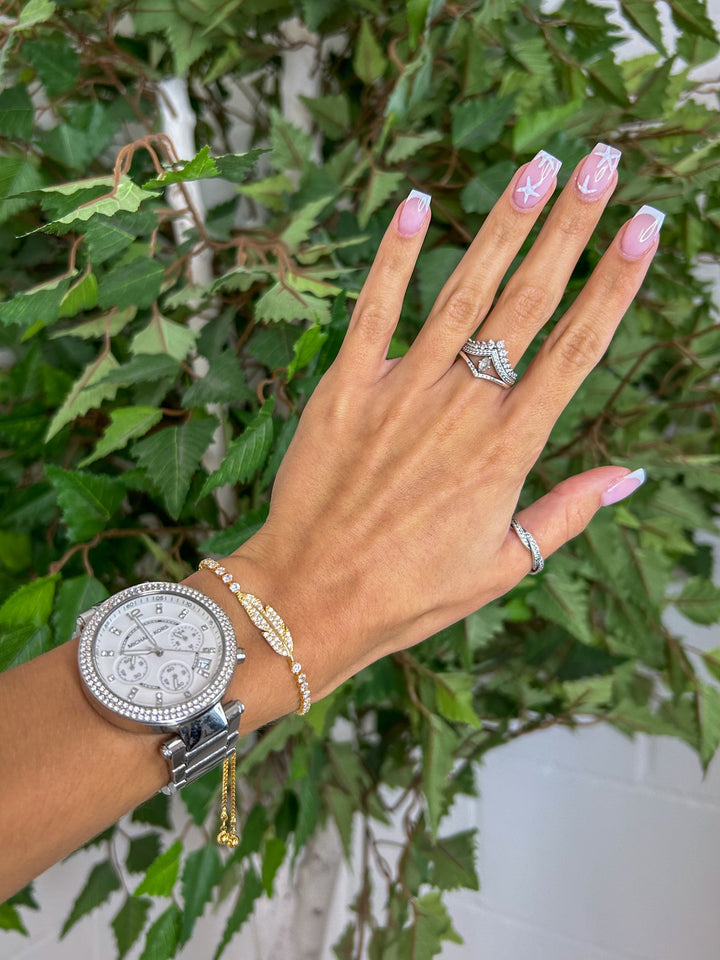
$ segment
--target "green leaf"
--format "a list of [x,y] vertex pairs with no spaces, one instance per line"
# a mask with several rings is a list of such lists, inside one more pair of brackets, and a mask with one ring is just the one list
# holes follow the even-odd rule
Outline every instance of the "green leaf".
[[181,791],[180,796],[193,822],[200,827],[205,823],[211,807],[214,803],[218,795],[218,782],[217,771],[210,771],[209,773],[186,785]]
[[294,213],[290,224],[281,235],[281,240],[291,248],[296,248],[304,241],[308,239],[312,230],[316,227],[322,212],[333,200],[333,196],[326,196],[312,201],[300,210]]
[[68,275],[64,275],[35,286],[0,304],[0,322],[9,325],[21,325],[27,329],[35,324],[45,326],[55,321],[58,317],[61,304],[69,288],[71,279]]
[[178,907],[173,903],[165,910],[151,926],[146,936],[144,948],[139,960],[172,960],[176,957],[176,953],[179,942],[182,920],[182,916]]
[[456,722],[465,723],[477,728],[481,727],[481,722],[473,707],[473,677],[465,673],[443,673],[436,678],[435,685],[435,692],[438,711],[445,719]]
[[268,897],[273,897],[274,880],[278,870],[284,861],[286,853],[286,845],[284,841],[278,837],[270,837],[266,840],[262,865],[262,869],[261,874],[263,886]]
[[592,644],[593,638],[589,623],[589,592],[587,583],[583,580],[573,579],[554,573],[545,573],[542,586],[532,589],[527,595],[527,601],[539,615],[561,626],[582,642]]
[[252,400],[253,394],[248,385],[239,364],[238,358],[234,350],[227,350],[211,361],[207,373],[192,384],[186,391],[182,399],[182,407],[205,406],[211,403],[235,404],[246,403]]
[[0,92],[0,134],[6,137],[21,140],[27,140],[32,136],[34,118],[32,102],[26,88],[22,83]]
[[[261,507],[242,516],[231,526],[214,534],[202,543],[199,548],[202,552],[226,555],[239,547],[258,531],[266,521],[268,514],[268,508],[266,504]],[[187,792],[184,788],[183,795]]]
[[55,11],[55,4],[49,0],[30,0],[23,7],[17,25],[17,29],[25,29],[48,20],[52,17]]
[[81,471],[67,471],[52,464],[46,464],[46,474],[56,492],[58,503],[62,512],[62,519],[67,529],[70,540],[76,543],[91,539],[94,535],[104,529],[108,521],[117,510],[125,494],[125,486],[120,479]]
[[16,931],[25,936],[29,936],[28,930],[23,923],[19,913],[15,906],[6,902],[0,904],[0,930]]
[[443,139],[442,132],[435,130],[427,130],[420,134],[400,134],[384,156],[386,164],[391,165],[402,162],[415,155],[426,147]]
[[415,921],[412,926],[404,928],[400,936],[400,942],[397,953],[398,958],[410,960],[430,960],[442,952],[442,942],[448,941],[462,944],[462,939],[455,929],[444,905],[439,891],[432,891],[419,898],[415,908]]
[[251,866],[245,874],[242,886],[227,922],[220,942],[215,952],[213,960],[218,960],[234,935],[239,930],[249,917],[252,912],[255,901],[264,893],[264,888],[261,880],[256,871]]
[[566,697],[573,710],[578,712],[591,711],[597,708],[614,702],[614,676],[587,678],[566,682],[563,685]]
[[152,896],[171,896],[178,875],[183,848],[182,840],[177,840],[164,853],[157,857],[149,867],[144,878],[132,893],[135,898],[146,894]]
[[163,415],[161,410],[154,407],[139,406],[119,408],[110,413],[111,422],[98,442],[92,454],[82,460],[78,466],[83,467],[104,457],[114,451],[124,448],[130,440],[143,436],[154,426],[161,421]]
[[472,829],[439,839],[427,852],[433,864],[431,883],[443,890],[463,888],[478,890],[480,885],[475,866],[475,856],[477,837],[477,831]]
[[712,41],[717,41],[717,35],[712,22],[709,17],[706,5],[702,0],[669,0],[672,16],[679,30],[704,37]]
[[258,469],[262,466],[269,451],[273,437],[272,415],[274,408],[274,398],[271,397],[263,406],[257,415],[250,423],[239,437],[232,441],[228,448],[221,466],[208,477],[199,494],[199,500],[217,487],[227,483],[234,484],[248,482]]
[[43,652],[49,644],[49,637],[48,623],[50,619],[58,574],[46,577],[39,578],[18,588],[0,607],[0,672],[33,658]]
[[119,264],[112,268],[100,279],[98,287],[98,301],[101,309],[117,308],[122,309],[132,306],[139,308],[151,306],[159,294],[163,277],[163,267],[158,261],[138,257],[128,263]]
[[647,0],[620,0],[620,7],[623,13],[636,29],[662,54],[666,54],[662,36],[662,28],[658,16],[656,4],[647,2]]
[[80,60],[76,51],[66,40],[41,38],[26,42],[23,47],[23,51],[36,71],[45,88],[48,97],[55,98],[70,90],[76,85],[80,68]]
[[191,480],[218,424],[214,418],[194,420],[180,426],[170,426],[134,443],[132,453],[161,497],[170,515],[175,519],[179,517],[189,489]]
[[703,767],[706,771],[720,744],[720,690],[716,687],[701,682],[698,691],[698,718],[700,733],[700,756]]
[[[285,210],[287,201],[286,195],[292,191],[292,182],[282,173],[247,184],[238,187],[238,192],[252,200],[274,210]],[[285,157],[284,150],[281,156]],[[290,169],[289,166],[283,169]]]
[[94,866],[63,925],[60,934],[61,940],[81,918],[108,900],[113,892],[122,886],[113,865],[108,861],[104,861]]
[[374,35],[368,18],[361,18],[361,25],[355,48],[353,59],[353,68],[357,76],[367,85],[371,85],[382,76],[386,69],[388,64],[387,58]]
[[513,151],[520,153],[540,149],[551,135],[566,128],[578,114],[582,111],[585,101],[579,99],[558,105],[541,110],[534,110],[519,116],[513,129]]
[[454,751],[458,742],[457,736],[449,725],[435,715],[423,719],[421,741],[423,756],[423,791],[426,798],[428,821],[433,836],[435,836],[441,819],[445,812],[445,789],[449,775],[454,763]]
[[321,132],[330,139],[337,140],[343,140],[350,124],[350,105],[347,95],[343,93],[312,98],[304,96],[300,97],[315,120]]
[[102,583],[92,576],[85,574],[61,582],[56,596],[54,610],[52,616],[52,624],[55,638],[57,645],[63,643],[70,639],[75,630],[77,617],[108,597],[108,591]]
[[243,154],[229,154],[214,158],[210,157],[210,146],[204,146],[194,158],[166,171],[162,176],[148,181],[143,185],[144,189],[159,189],[177,183],[220,177],[233,182],[242,182],[253,169],[258,159],[265,151],[261,149],[255,149]]
[[64,402],[56,412],[48,428],[45,440],[49,441],[67,424],[86,413],[89,409],[100,406],[105,399],[113,399],[117,391],[117,387],[111,383],[102,382],[107,375],[118,368],[118,363],[110,352],[88,364],[79,378],[75,382]]
[[135,809],[131,816],[132,822],[146,823],[167,830],[171,830],[171,824],[169,815],[170,801],[169,797],[162,793],[158,793]]
[[133,243],[137,235],[127,222],[122,219],[123,215],[119,214],[114,220],[103,216],[96,216],[88,224],[86,231],[86,241],[88,245],[90,258],[93,265],[97,265],[118,255]]
[[56,328],[48,333],[49,339],[58,339],[62,337],[72,337],[93,340],[107,336],[111,338],[121,332],[124,328],[135,316],[134,307],[123,311],[112,311],[90,320],[77,323],[70,327]]
[[163,380],[175,380],[181,366],[178,361],[169,356],[161,354],[143,354],[135,357],[126,364],[121,366],[115,363],[113,368],[105,374],[102,380],[102,385],[114,385],[113,396],[119,386],[126,386],[148,382],[159,382]]
[[182,886],[184,906],[183,910],[180,943],[184,944],[190,939],[196,921],[202,914],[207,903],[211,900],[214,888],[219,884],[223,870],[217,846],[209,843],[188,856],[182,876]]
[[113,113],[99,102],[83,103],[68,111],[74,113],[74,123],[61,123],[41,135],[46,155],[65,166],[79,172],[86,170],[91,161],[107,146],[115,132],[116,124]]
[[131,839],[125,863],[129,872],[145,872],[149,867],[160,856],[160,834],[152,832]]
[[113,919],[111,923],[115,938],[118,952],[118,960],[122,960],[137,941],[145,925],[152,903],[151,899],[143,898],[136,898],[129,896],[120,910]]
[[[109,193],[80,206],[50,222],[40,229],[53,232],[59,228],[85,222],[98,215],[110,218],[118,212],[136,212],[142,202],[148,199],[148,194],[127,178],[123,178],[116,188],[111,189]],[[112,187],[112,178],[99,178],[92,181],[78,181],[72,184],[61,185],[67,188],[66,192],[70,194],[74,191],[69,188],[81,189],[89,184],[105,181]],[[59,187],[51,187],[44,190],[51,192],[62,192]]]
[[389,200],[389,199],[405,181],[405,175],[400,172],[392,172],[373,170],[368,187],[364,194],[363,199],[358,215],[358,222],[362,230],[366,227],[373,213]]
[[59,305],[58,318],[65,318],[72,317],[81,312],[93,309],[97,304],[97,294],[98,290],[97,279],[89,268],[78,281],[67,290]]
[[329,322],[331,309],[327,300],[307,293],[295,293],[279,283],[277,283],[267,289],[255,304],[255,319],[275,323],[285,320],[316,320],[321,323]]
[[720,647],[716,647],[703,653],[702,656],[704,664],[713,677],[720,680]]
[[[272,166],[280,173],[289,170],[303,170],[312,156],[314,148],[313,135],[305,132],[285,119],[281,113],[275,108],[271,108],[270,112],[271,128],[270,133]],[[292,192],[292,184],[284,176],[273,178],[279,188],[284,180],[287,185],[286,190]],[[254,184],[249,187],[240,187],[240,192],[246,192],[259,184]],[[269,185],[271,181],[262,181]]]
[[697,623],[710,625],[720,621],[720,588],[709,581],[700,577],[693,577],[686,582],[680,595],[674,601],[674,605],[687,617]]
[[509,161],[502,161],[483,171],[482,177],[475,178],[469,181],[460,194],[460,199],[463,210],[469,213],[488,213],[493,207],[507,186],[517,166]]
[[426,23],[430,0],[406,0],[406,4],[407,18],[409,30],[409,40],[411,49],[414,49],[420,36],[424,31]]
[[498,140],[507,120],[512,112],[514,96],[507,96],[484,100],[465,101],[452,109],[452,142],[455,147],[478,152]]
[[303,370],[317,354],[328,337],[328,332],[316,323],[305,330],[299,339],[293,345],[294,356],[288,368],[287,375],[288,381],[292,380],[298,371]]
[[159,354],[171,357],[177,361],[182,362],[194,345],[199,335],[199,331],[190,329],[178,323],[166,319],[155,312],[147,326],[134,337],[130,346],[132,355],[147,354]]

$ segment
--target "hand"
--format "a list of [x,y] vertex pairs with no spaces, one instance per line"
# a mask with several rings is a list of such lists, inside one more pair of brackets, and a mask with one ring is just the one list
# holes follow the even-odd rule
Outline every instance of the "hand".
[[[519,382],[509,389],[473,377],[459,351],[470,336],[504,341],[514,366],[558,305],[571,273],[615,185],[618,153],[601,145],[577,167],[529,252],[493,307],[496,290],[556,184],[557,163],[543,153],[518,171],[439,296],[418,337],[402,360],[386,360],[387,350],[430,217],[426,204],[411,195],[398,209],[386,233],[354,311],[342,349],[308,403],[274,486],[268,521],[258,534],[233,555],[244,585],[277,608],[291,628],[300,657],[316,659],[310,674],[315,700],[372,660],[416,643],[505,593],[530,571],[530,555],[510,526],[523,483],[561,412],[601,356],[637,290],[655,252],[662,215],[647,207],[623,226],[575,302],[554,327]],[[618,499],[629,470],[603,466],[567,480],[518,515],[519,521],[533,534],[546,558],[586,526],[603,499]]]

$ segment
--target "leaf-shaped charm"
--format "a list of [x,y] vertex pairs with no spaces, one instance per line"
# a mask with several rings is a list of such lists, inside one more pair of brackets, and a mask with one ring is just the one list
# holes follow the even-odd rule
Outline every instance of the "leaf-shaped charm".
[[276,611],[270,606],[264,607],[259,599],[246,593],[240,601],[252,621],[262,633],[268,643],[276,653],[289,658],[293,657],[293,642],[289,631]]

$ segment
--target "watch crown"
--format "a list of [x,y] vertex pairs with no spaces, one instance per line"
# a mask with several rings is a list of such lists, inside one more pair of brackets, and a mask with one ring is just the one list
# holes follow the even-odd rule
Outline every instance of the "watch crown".
[[246,658],[246,654],[244,648],[238,646],[236,657],[237,664],[243,664]]

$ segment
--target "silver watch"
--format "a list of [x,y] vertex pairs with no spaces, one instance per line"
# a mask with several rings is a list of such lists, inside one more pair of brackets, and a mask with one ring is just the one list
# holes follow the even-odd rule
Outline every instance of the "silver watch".
[[237,700],[220,704],[238,663],[245,661],[244,649],[238,647],[230,619],[218,604],[194,588],[175,583],[150,582],[124,589],[78,617],[76,632],[80,637],[78,659],[83,688],[93,706],[110,721],[123,728],[173,734],[161,747],[170,767],[170,780],[163,792],[170,794],[223,762],[235,752],[243,704]]

